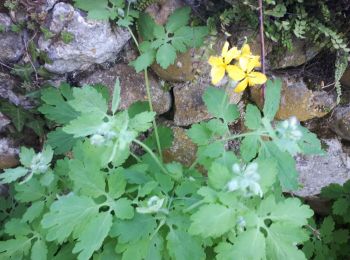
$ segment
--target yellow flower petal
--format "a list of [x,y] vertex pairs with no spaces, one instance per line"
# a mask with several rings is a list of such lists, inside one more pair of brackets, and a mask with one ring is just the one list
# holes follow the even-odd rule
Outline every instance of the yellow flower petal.
[[224,57],[224,60],[225,64],[229,64],[233,59],[237,59],[239,57],[240,53],[240,51],[236,48],[238,47],[234,47],[232,48],[228,51]]
[[229,48],[229,42],[226,41],[222,49],[222,51],[221,56],[224,57],[226,56]]
[[267,81],[267,77],[262,73],[258,72],[252,72],[248,74],[249,86],[253,86],[259,84],[263,84]]
[[224,63],[222,57],[214,56],[210,56],[209,59],[208,63],[212,66],[220,66],[224,65]]
[[241,55],[244,56],[250,56],[251,54],[250,46],[248,44],[244,44],[241,49]]
[[236,87],[234,90],[234,92],[239,93],[239,92],[243,92],[246,88],[248,85],[248,79],[246,78],[240,82]]
[[245,78],[246,77],[246,73],[239,67],[236,65],[229,65],[226,67],[226,71],[227,71],[230,78],[236,81],[239,81]]
[[252,56],[252,58],[248,59],[247,68],[247,73],[249,73],[256,67],[260,67],[260,65],[261,65],[259,60],[259,56]]
[[245,56],[243,58],[242,55],[239,59],[239,65],[242,70],[246,72],[247,70],[249,59],[249,58]]
[[212,66],[211,73],[212,82],[215,86],[216,85],[221,81],[225,74],[225,68],[222,66],[214,66],[213,68]]

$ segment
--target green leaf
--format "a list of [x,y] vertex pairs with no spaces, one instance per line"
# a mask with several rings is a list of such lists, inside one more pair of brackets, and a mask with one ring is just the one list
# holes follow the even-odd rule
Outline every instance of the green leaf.
[[156,60],[159,65],[164,69],[167,69],[170,65],[175,63],[176,56],[176,52],[175,48],[171,45],[167,43],[165,44],[163,44],[158,50],[156,54]]
[[138,73],[146,69],[151,66],[154,62],[155,61],[156,53],[154,50],[150,50],[150,51],[142,53],[141,55],[137,57],[137,59],[131,62],[131,64],[135,69],[137,73]]
[[32,247],[31,258],[31,259],[40,260],[46,260],[47,258],[48,250],[45,241],[39,239],[35,241]]
[[224,234],[230,230],[236,225],[235,214],[234,210],[219,204],[209,204],[203,206],[196,212],[191,216],[191,221],[192,221],[191,225],[189,229],[189,233],[193,235],[200,235],[205,238],[210,237],[218,237]]
[[252,130],[254,130],[258,129],[261,125],[261,113],[259,109],[255,106],[250,104],[248,104],[246,110],[245,116],[245,120],[244,122],[245,126]]
[[63,128],[59,127],[52,131],[47,134],[47,144],[51,146],[54,150],[55,154],[63,154],[69,151],[71,151],[74,146],[78,140],[79,139],[74,138],[74,136],[63,131]]
[[236,105],[230,104],[229,103],[228,96],[226,92],[224,90],[212,87],[208,87],[205,92],[203,96],[204,103],[205,103],[210,114],[218,118],[222,118],[225,122],[230,123],[234,121],[238,118],[239,114],[238,110]]
[[28,208],[24,214],[21,221],[24,222],[28,222],[30,223],[41,215],[44,209],[45,203],[42,201],[37,201],[33,203],[32,204],[29,208],[28,206]]
[[156,25],[156,24],[149,14],[145,12],[141,12],[138,21],[138,29],[139,27],[140,34],[143,40],[151,40],[154,38],[153,33],[153,29]]
[[48,213],[44,215],[41,224],[43,228],[47,229],[46,241],[53,241],[55,240],[59,243],[61,243],[69,237],[72,232],[88,222],[92,218],[98,215],[99,207],[91,198],[85,197],[80,197],[73,194],[69,194],[61,197],[52,204]]
[[245,162],[249,162],[256,157],[257,154],[259,150],[260,146],[259,140],[259,136],[257,135],[252,135],[250,136],[246,136],[242,141],[240,147],[240,151],[242,158]]
[[134,216],[134,209],[132,205],[132,201],[131,201],[128,199],[124,198],[120,198],[113,204],[113,208],[117,217],[124,220],[127,219],[132,219]]
[[276,161],[278,168],[278,178],[283,188],[287,190],[294,190],[298,189],[298,173],[296,170],[296,164],[294,158],[287,152],[283,152],[272,142],[264,142],[264,146],[265,150],[263,152],[259,157],[267,159],[272,157]]
[[75,246],[72,252],[75,253],[79,253],[78,257],[77,259],[81,260],[86,259],[90,259],[93,253],[99,249],[102,245],[104,240],[107,236],[109,232],[112,225],[112,215],[108,212],[102,212],[93,218],[86,224],[81,232],[78,237],[78,241]]
[[118,237],[118,241],[121,243],[129,243],[138,241],[144,238],[147,238],[153,233],[157,226],[156,220],[151,215],[135,213],[134,218],[128,220],[124,220],[116,219],[113,224],[110,233],[110,237]]
[[179,29],[180,28],[187,25],[189,21],[191,9],[190,7],[185,7],[177,9],[176,9],[169,17],[165,26],[168,33],[172,33]]
[[266,84],[265,99],[264,107],[263,109],[264,117],[265,117],[271,121],[272,121],[279,108],[280,101],[281,95],[282,82],[279,78],[274,80],[268,80]]
[[75,138],[88,136],[97,133],[103,123],[102,119],[101,114],[91,113],[89,114],[85,114],[71,121],[70,122],[69,124],[62,128],[64,132],[65,132],[74,136]]
[[28,174],[29,170],[23,167],[16,167],[18,168],[9,169],[5,169],[5,171],[1,174],[0,175],[0,184],[10,183],[15,181],[23,177]]
[[0,257],[2,257],[5,259],[22,259],[23,255],[27,255],[29,252],[31,245],[31,238],[23,237],[24,236],[19,236],[14,239],[12,239],[4,241],[0,241]]
[[105,194],[105,180],[103,174],[100,170],[100,165],[96,165],[90,164],[87,165],[79,160],[71,160],[69,164],[69,176],[74,183],[74,189],[77,193],[95,198]]
[[22,223],[20,219],[14,218],[13,218],[5,224],[5,232],[10,235],[13,236],[23,236],[31,234],[32,232],[32,231],[27,223]]
[[[174,138],[173,130],[170,127],[160,126],[158,128],[158,133],[159,139],[161,146],[162,150],[169,148],[172,146]],[[152,149],[157,149],[157,146],[155,133],[154,130],[144,142],[144,144],[145,144]]]
[[129,121],[129,127],[134,130],[138,132],[144,132],[148,130],[152,125],[152,121],[154,120],[156,113],[154,112],[143,112],[139,114],[138,114]]
[[213,163],[208,173],[208,176],[209,184],[216,189],[221,190],[225,189],[227,185],[228,182],[233,178],[233,174],[224,166],[217,163]]
[[26,111],[22,108],[11,104],[7,102],[1,100],[0,105],[0,111],[10,118],[11,118],[11,122],[13,123],[16,128],[17,131],[20,132],[22,131],[25,123],[28,117],[28,112]]
[[106,101],[102,95],[102,94],[98,92],[95,88],[91,86],[85,85],[84,87],[80,88],[75,88],[73,89],[73,93],[74,99],[73,99],[67,102],[75,109],[75,110],[85,114],[89,114],[92,113],[97,114],[106,115],[108,108],[107,102]]
[[[259,229],[252,229],[239,234],[235,241],[234,240],[234,245],[229,244],[224,242],[219,244],[214,250],[218,253],[217,258],[218,260],[235,259],[239,259],[243,260],[248,259],[264,259],[266,255],[265,248],[265,238]],[[249,245],[249,247],[246,246]]]
[[117,79],[114,86],[112,102],[112,112],[114,115],[117,110],[119,106],[120,100],[120,94],[121,90],[119,78],[117,78]]
[[19,155],[21,164],[26,167],[29,168],[31,167],[32,160],[35,155],[35,153],[34,149],[30,148],[29,149],[25,147],[21,147],[20,153]]
[[126,184],[127,184],[124,176],[121,171],[118,171],[117,169],[117,171],[109,175],[107,180],[108,182],[108,188],[109,192],[108,193],[112,198],[116,199],[122,196],[125,192]]
[[167,247],[169,254],[173,259],[182,260],[189,260],[187,259],[196,260],[205,259],[205,254],[203,249],[199,241],[193,237],[192,237],[186,232],[182,230],[177,230],[171,229],[166,238],[168,242]]
[[37,179],[32,178],[29,181],[22,184],[16,184],[15,187],[16,192],[15,197],[15,198],[21,202],[33,202],[37,200],[41,199],[47,196],[45,193],[45,189],[40,183]]
[[80,113],[75,110],[69,105],[68,101],[72,99],[72,90],[69,85],[62,84],[59,89],[54,88],[54,87],[41,90],[41,98],[45,103],[37,109],[47,118],[59,124],[66,124],[72,120],[78,117]]

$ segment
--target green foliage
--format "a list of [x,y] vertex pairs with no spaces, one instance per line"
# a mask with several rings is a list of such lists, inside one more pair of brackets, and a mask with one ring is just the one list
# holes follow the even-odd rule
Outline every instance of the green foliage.
[[328,216],[316,222],[314,221],[310,221],[310,226],[309,233],[310,239],[304,244],[303,249],[308,259],[344,259],[348,258],[350,251],[349,245],[350,241],[349,227],[350,221],[349,215],[350,211],[349,205],[350,193],[350,180],[343,185],[332,184],[322,189],[321,196],[326,199],[329,199],[332,204],[332,213]]
[[140,35],[143,40],[139,47],[141,54],[136,60],[132,62],[132,63],[138,73],[139,72],[147,68],[155,61],[163,68],[166,69],[175,62],[177,52],[185,52],[190,48],[194,47],[195,48],[199,47],[203,44],[204,38],[208,33],[207,27],[203,26],[192,27],[188,26],[191,8],[187,7],[186,7],[175,10],[169,17],[167,23],[163,26],[156,24],[154,20],[146,13],[141,13],[138,22],[138,26]]
[[[31,149],[22,148],[20,155],[21,166],[6,170],[0,177],[2,183],[9,183],[14,192],[11,196],[16,202],[6,201],[0,204],[0,218],[5,223],[0,234],[0,259],[205,259],[209,257],[220,259],[305,259],[304,253],[299,248],[309,237],[304,228],[313,211],[296,198],[284,198],[281,189],[296,189],[298,185],[293,156],[297,153],[319,153],[321,149],[317,138],[299,125],[294,119],[272,123],[279,104],[281,82],[277,80],[267,82],[266,103],[263,112],[251,104],[247,108],[245,123],[250,132],[232,135],[227,126],[238,118],[237,106],[229,104],[226,91],[209,87],[202,98],[214,119],[194,125],[188,131],[188,135],[198,146],[197,159],[190,168],[176,162],[164,163],[154,151],[156,147],[154,131],[142,142],[137,136],[148,132],[156,113],[147,110],[142,103],[138,103],[123,111],[117,110],[120,103],[120,83],[116,82],[111,104],[111,111],[101,88],[89,86],[74,89],[65,84],[59,89],[50,88],[42,91],[43,106],[39,110],[60,127],[52,133],[67,134],[71,143],[70,156],[53,158],[53,151],[48,145],[40,154]],[[158,131],[163,149],[171,145],[172,133],[169,128],[161,127]],[[225,149],[228,140],[238,139],[242,140],[241,156]],[[139,145],[146,153],[134,152],[135,145]],[[56,145],[54,149],[62,152],[63,148]],[[207,172],[202,175],[197,169]],[[176,26],[169,23],[170,29]]]
[[66,44],[68,44],[74,40],[74,35],[71,33],[66,31],[62,31],[60,36],[62,41]]
[[335,78],[335,87],[337,94],[337,104],[341,103],[340,102],[340,99],[342,94],[340,80],[346,70],[348,65],[349,53],[341,50],[337,52],[337,53],[335,65],[334,80]]

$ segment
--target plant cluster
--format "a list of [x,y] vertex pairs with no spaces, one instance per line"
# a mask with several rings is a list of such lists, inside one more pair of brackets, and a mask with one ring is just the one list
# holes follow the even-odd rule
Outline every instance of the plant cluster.
[[[329,1],[315,1],[293,0],[286,1],[280,0],[264,0],[264,21],[265,33],[268,38],[283,47],[291,50],[293,46],[293,38],[306,39],[319,45],[330,47],[334,50],[350,51],[347,47],[348,40],[345,38],[344,21],[346,21],[346,14],[337,8],[331,7]],[[220,19],[224,25],[235,24],[243,24],[253,29],[257,28],[259,21],[256,14],[257,10],[257,1],[247,0],[249,1],[227,1],[232,3],[232,7],[226,10],[221,14]]]
[[[293,259],[304,259],[303,252],[296,247],[309,238],[303,227],[314,212],[297,198],[285,198],[282,194],[282,189],[290,190],[298,188],[297,174],[293,157],[297,153],[321,153],[320,141],[294,119],[276,123],[271,123],[279,105],[280,81],[269,81],[266,90],[266,100],[262,115],[257,107],[248,105],[244,124],[251,131],[237,135],[231,135],[228,125],[238,119],[237,105],[230,105],[225,90],[209,87],[202,98],[214,119],[194,125],[188,131],[188,135],[198,146],[197,159],[190,168],[177,162],[163,163],[157,148],[155,137],[151,135],[144,141],[137,137],[151,127],[155,114],[137,104],[124,111],[117,111],[120,100],[120,85],[116,83],[110,111],[102,91],[93,87],[73,88],[66,86],[59,90],[51,88],[44,91],[43,100],[48,102],[40,109],[50,119],[61,125],[59,130],[74,141],[71,155],[52,160],[53,150],[48,145],[42,152],[36,153],[31,149],[22,148],[20,155],[22,166],[6,170],[0,177],[2,183],[11,183],[13,197],[9,197],[0,215],[4,225],[0,247],[1,258],[62,259],[116,258],[129,259],[204,259],[209,255],[216,255],[217,259],[244,258],[259,258],[279,259],[283,256]],[[235,139],[242,139],[240,155],[225,149],[226,141]],[[169,145],[169,130],[159,131],[161,144]],[[136,155],[131,144],[137,145],[146,152],[142,155]]]
[[350,240],[350,236],[349,232],[350,228],[350,220],[349,216],[350,210],[349,202],[350,196],[350,181],[347,181],[344,185],[332,184],[322,189],[321,193],[321,197],[330,200],[332,204],[332,213],[316,224],[315,221],[311,221],[310,240],[305,243],[303,249],[308,259],[346,259],[350,254],[350,250],[349,246]]

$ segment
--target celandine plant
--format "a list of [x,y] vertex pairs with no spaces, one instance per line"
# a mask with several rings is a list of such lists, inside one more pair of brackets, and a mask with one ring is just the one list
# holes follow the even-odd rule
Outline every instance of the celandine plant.
[[[198,145],[196,160],[189,168],[178,162],[163,163],[161,152],[171,145],[171,130],[164,127],[156,128],[155,113],[138,102],[125,111],[118,111],[120,100],[120,86],[117,80],[109,110],[105,89],[88,86],[76,89],[64,84],[60,89],[47,89],[43,91],[41,112],[58,126],[48,137],[48,143],[41,153],[35,153],[32,149],[22,148],[20,155],[21,166],[14,169],[7,169],[0,177],[0,183],[10,185],[10,196],[0,205],[0,219],[4,224],[0,231],[0,259],[124,259],[128,260],[183,259],[306,259],[299,246],[310,237],[304,228],[313,211],[298,199],[285,197],[281,192],[298,189],[298,181],[293,154],[322,154],[320,143],[316,136],[300,125],[295,118],[281,122],[273,122],[280,100],[281,80],[267,81],[265,104],[262,112],[254,105],[247,105],[244,121],[248,132],[232,135],[228,126],[236,121],[239,115],[237,106],[229,103],[226,91],[209,86],[204,94],[203,99],[213,119],[193,125],[187,132],[192,141]],[[259,57],[251,55],[246,45],[241,51],[229,49],[226,43],[221,57],[211,58],[213,82],[217,84],[227,71],[234,80],[238,82],[236,91],[243,90],[246,86],[264,83],[267,76],[252,70],[259,65]],[[229,140],[240,139],[240,151],[236,153],[225,148]],[[154,125],[154,132],[142,140],[138,137],[149,130]],[[230,64],[235,59],[238,65]],[[134,149],[143,149],[142,154]]]

